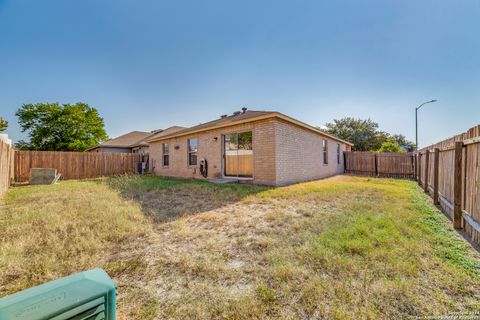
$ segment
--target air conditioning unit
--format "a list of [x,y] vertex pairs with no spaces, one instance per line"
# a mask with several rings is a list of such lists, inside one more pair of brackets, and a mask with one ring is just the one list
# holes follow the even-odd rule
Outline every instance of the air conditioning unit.
[[141,174],[145,174],[147,171],[147,163],[145,162],[137,162],[137,173]]
[[25,290],[0,299],[0,319],[19,320],[36,320],[99,319],[111,320],[115,319],[116,305],[116,290],[113,282],[106,272],[101,269],[96,269],[79,273],[34,287]]

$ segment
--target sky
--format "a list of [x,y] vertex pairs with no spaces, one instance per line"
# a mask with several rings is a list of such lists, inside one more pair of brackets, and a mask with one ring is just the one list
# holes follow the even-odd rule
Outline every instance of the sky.
[[73,103],[81,101],[97,108],[104,119],[108,136],[114,137],[133,130],[149,131],[174,125],[192,126],[241,109],[278,111],[312,125],[321,126],[333,120],[348,116],[375,120],[385,132],[405,134],[411,141],[415,139],[415,107],[425,101],[437,99],[437,103],[426,105],[419,112],[419,144],[424,146],[464,131],[480,122],[480,1],[474,0],[362,0],[263,1],[109,0],[0,0],[0,116],[11,122],[7,132],[14,141],[25,138],[18,125],[15,113],[23,104],[45,102]]

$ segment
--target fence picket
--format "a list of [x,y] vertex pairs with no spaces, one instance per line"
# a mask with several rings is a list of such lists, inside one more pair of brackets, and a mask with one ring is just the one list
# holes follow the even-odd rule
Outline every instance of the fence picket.
[[[103,176],[115,175],[131,173],[135,173],[137,169],[136,164],[141,161],[145,156],[138,154],[116,153],[93,153],[71,152],[37,151],[15,151],[14,177],[15,181],[20,182],[29,181],[30,168],[56,168],[61,175],[61,179],[80,179],[93,178]],[[148,157],[143,161],[148,161]]]
[[15,151],[11,145],[1,139],[0,140],[0,197],[6,192],[9,187],[12,176],[13,171],[11,166]]
[[[439,204],[442,210],[454,223],[454,227],[464,229],[464,234],[473,242],[480,244],[480,176],[480,124],[461,134],[455,136],[419,150],[418,155],[419,159],[424,156],[427,150],[439,150],[438,163],[438,181],[433,180],[433,184],[438,183],[438,190]],[[420,172],[420,179],[424,179],[424,174]],[[419,165],[424,165],[425,161],[419,162]]]
[[387,153],[365,152],[344,152],[345,164],[345,172],[348,173],[382,177],[415,178],[415,172],[414,153]]

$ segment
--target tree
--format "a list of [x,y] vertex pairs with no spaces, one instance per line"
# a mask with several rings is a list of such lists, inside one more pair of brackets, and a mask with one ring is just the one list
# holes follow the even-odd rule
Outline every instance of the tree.
[[331,123],[326,123],[326,132],[339,138],[353,143],[354,145],[352,149],[354,151],[371,151],[378,150],[384,142],[388,139],[389,135],[388,133],[378,130],[378,124],[370,119],[365,120],[352,118],[352,116],[340,119],[336,119]]
[[8,127],[8,121],[7,121],[0,117],[0,133],[6,131],[6,130]]
[[16,112],[22,132],[28,132],[29,137],[29,141],[18,141],[17,147],[23,149],[61,151],[83,151],[90,147],[95,145],[107,138],[103,120],[99,115],[97,110],[84,103],[68,104],[61,105],[57,103],[40,103],[36,104],[25,104]]
[[386,140],[388,141],[383,142],[381,146],[378,150],[378,152],[405,152],[405,151],[398,143],[393,137],[390,138]]
[[414,142],[407,140],[405,136],[401,134],[394,134],[392,136],[401,148],[402,147],[405,151],[410,152],[412,152],[416,150],[416,147]]

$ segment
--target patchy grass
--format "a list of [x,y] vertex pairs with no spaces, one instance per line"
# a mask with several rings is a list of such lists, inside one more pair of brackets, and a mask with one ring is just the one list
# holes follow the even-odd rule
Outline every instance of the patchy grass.
[[5,205],[0,212],[0,234],[5,235],[0,244],[0,296],[71,273],[95,267],[104,267],[119,285],[118,316],[125,319],[186,319],[327,318],[339,319],[362,318],[403,318],[411,316],[443,315],[453,311],[480,311],[480,264],[475,252],[453,231],[447,219],[435,209],[413,181],[361,178],[341,176],[324,180],[271,189],[246,185],[213,185],[207,182],[149,177],[120,177],[87,181],[66,181],[52,186],[20,187],[8,192]]
[[190,180],[169,178],[165,178],[150,176],[122,176],[107,179],[107,183],[114,189],[119,191],[124,198],[136,201],[141,204],[143,211],[157,222],[166,222],[177,219],[183,216],[213,210],[238,201],[248,196],[265,190],[264,187],[236,184],[219,185],[200,180]]
[[150,223],[143,215],[138,204],[124,200],[101,181],[66,181],[52,186],[26,186],[12,189],[7,194],[5,206],[0,209],[0,295],[4,295],[75,272],[103,266],[111,254],[117,251],[122,251],[129,242],[143,242],[152,229]]

